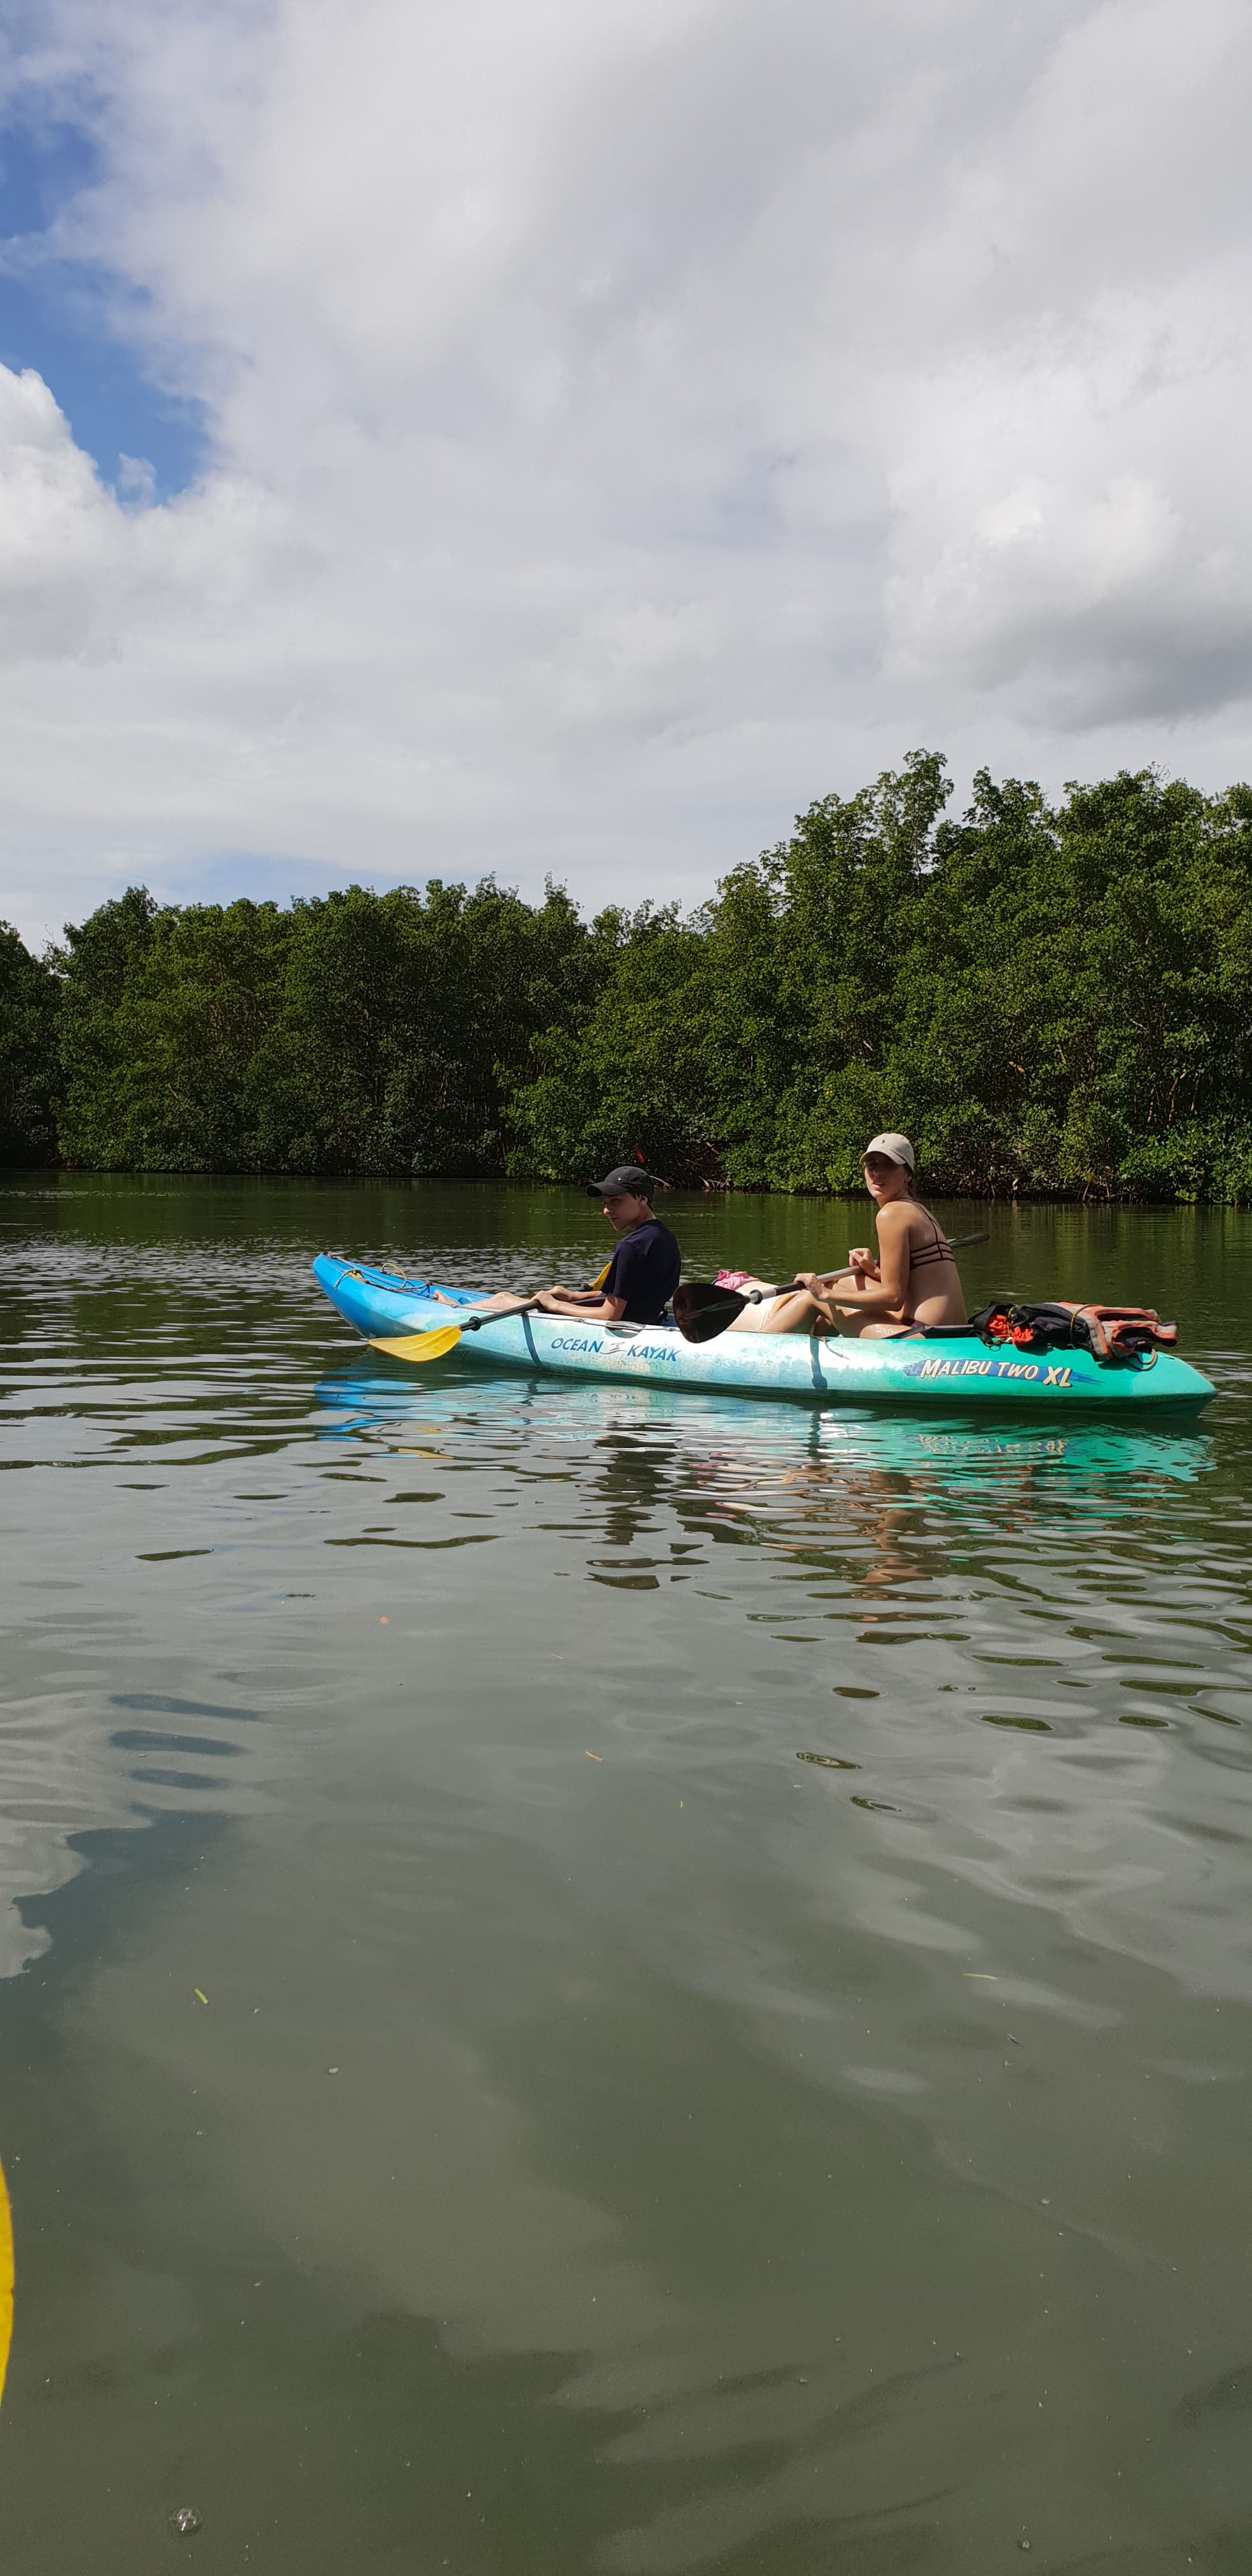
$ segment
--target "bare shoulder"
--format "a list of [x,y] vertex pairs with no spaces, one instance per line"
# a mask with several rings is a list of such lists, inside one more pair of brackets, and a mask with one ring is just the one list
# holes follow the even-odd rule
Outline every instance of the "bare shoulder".
[[883,1215],[895,1217],[901,1231],[912,1240],[929,1242],[935,1233],[943,1233],[931,1211],[920,1201],[911,1198],[897,1202],[889,1209],[882,1211]]
[[880,1242],[896,1240],[909,1234],[912,1217],[919,1212],[915,1202],[899,1200],[880,1207],[876,1213],[876,1228]]

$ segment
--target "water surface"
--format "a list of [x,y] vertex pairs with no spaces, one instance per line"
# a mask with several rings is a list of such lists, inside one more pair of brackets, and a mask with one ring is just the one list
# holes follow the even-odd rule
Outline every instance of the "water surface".
[[[307,1261],[323,1245],[508,1285],[587,1275],[603,1257],[598,1210],[565,1191],[16,1176],[0,1191],[6,1648],[0,1709],[0,2137],[18,2236],[17,2329],[0,2430],[5,2576],[261,2568],[270,2576],[562,2576],[765,2570],[772,2576],[974,2576],[1003,2567],[1241,2576],[1252,2564],[1249,1378],[1252,1218],[1209,1211],[940,1210],[993,1236],[964,1263],[971,1293],[1128,1295],[1174,1313],[1221,1398],[1193,1431],[913,1421],[497,1374],[454,1360],[419,1375],[363,1353],[312,1287]],[[809,1202],[689,1200],[669,1203],[694,1272],[725,1258],[777,1273],[865,1238],[858,1211]]]

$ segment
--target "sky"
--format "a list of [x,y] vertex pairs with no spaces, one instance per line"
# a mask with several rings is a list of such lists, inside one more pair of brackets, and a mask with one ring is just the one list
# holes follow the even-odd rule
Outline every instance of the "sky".
[[39,0],[16,0],[0,38],[0,907],[33,943],[137,880],[168,901],[222,900],[495,873],[533,896],[551,873],[586,903],[701,897],[823,793],[849,793],[920,745],[948,754],[960,808],[976,767],[1062,784],[1150,763],[1212,790],[1252,774],[1252,153],[1252,9],[1239,0],[494,0]]

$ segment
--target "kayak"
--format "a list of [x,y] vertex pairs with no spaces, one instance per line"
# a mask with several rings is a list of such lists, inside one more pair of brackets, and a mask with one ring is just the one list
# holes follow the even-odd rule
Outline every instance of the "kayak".
[[[530,1314],[494,1316],[460,1338],[457,1359],[569,1375],[830,1404],[1027,1407],[1070,1412],[1082,1407],[1198,1409],[1216,1393],[1208,1378],[1171,1352],[1157,1350],[1103,1364],[1082,1349],[1021,1350],[986,1344],[974,1331],[919,1332],[890,1340],[727,1333],[700,1346],[687,1342],[672,1321],[645,1326]],[[436,1295],[436,1284],[323,1253],[313,1264],[315,1278],[340,1316],[369,1340],[438,1330],[466,1319],[491,1292],[446,1288]]]

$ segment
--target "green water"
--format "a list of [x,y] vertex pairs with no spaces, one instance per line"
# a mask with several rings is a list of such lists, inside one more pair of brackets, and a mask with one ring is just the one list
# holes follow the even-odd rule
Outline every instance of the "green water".
[[[969,2576],[1016,2565],[1144,2576],[1252,2570],[1252,1817],[1248,1414],[1252,1219],[1226,1212],[946,1211],[993,1234],[964,1264],[970,1292],[1123,1294],[1173,1313],[1221,1396],[1195,1432],[908,1424],[443,1366],[420,1377],[361,1353],[309,1282],[316,1249],[391,1255],[462,1281],[581,1277],[602,1253],[599,1211],[566,1192],[12,1176],[3,1190],[5,1648],[0,1726],[0,2144],[15,2207],[18,2318],[0,2431],[4,2576],[264,2569],[266,2576],[666,2576],[689,2569],[795,2576]],[[853,1207],[670,1201],[691,1269],[831,1259],[867,1230]]]

